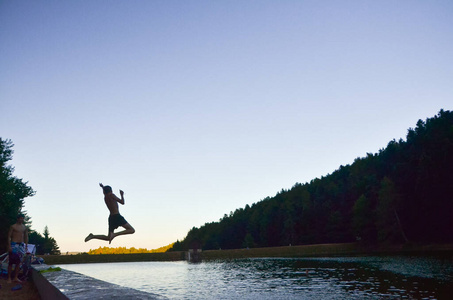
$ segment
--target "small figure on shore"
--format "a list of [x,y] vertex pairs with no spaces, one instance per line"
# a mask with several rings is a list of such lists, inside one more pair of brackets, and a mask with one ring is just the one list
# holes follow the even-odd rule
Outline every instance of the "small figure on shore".
[[28,231],[24,223],[24,214],[19,214],[16,219],[16,223],[11,226],[9,230],[8,237],[8,250],[9,256],[8,275],[7,284],[12,282],[11,278],[12,272],[12,266],[15,265],[15,268],[13,277],[13,281],[17,282],[21,282],[18,277],[20,266],[22,259],[26,252],[28,248]]
[[[85,243],[92,239],[97,239],[102,240],[109,241],[109,245],[113,239],[119,235],[132,234],[136,231],[119,213],[118,203],[125,204],[124,195],[124,191],[120,190],[121,199],[116,196],[112,191],[112,188],[109,186],[105,186],[100,182],[100,186],[103,190],[105,203],[110,212],[108,220],[109,227],[108,230],[108,235],[93,235],[91,232],[85,239]],[[115,233],[113,231],[121,225],[125,230]]]

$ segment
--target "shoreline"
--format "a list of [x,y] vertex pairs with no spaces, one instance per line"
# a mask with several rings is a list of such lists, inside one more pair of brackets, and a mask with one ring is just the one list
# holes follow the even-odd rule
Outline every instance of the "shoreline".
[[[421,245],[399,245],[372,247],[365,247],[358,243],[341,243],[339,244],[322,244],[260,248],[240,249],[214,250],[206,250],[201,252],[201,260],[231,259],[246,258],[255,258],[274,257],[289,258],[304,257],[349,256],[374,255],[453,255],[453,244]],[[174,251],[176,252],[152,253],[130,254],[112,254],[90,255],[86,254],[70,255],[51,255],[41,256],[47,265],[66,264],[97,263],[124,262],[159,261],[179,261],[186,260],[184,251]]]
[[[228,260],[254,258],[295,258],[357,256],[395,256],[399,255],[418,256],[438,256],[453,257],[453,244],[425,245],[421,246],[407,245],[400,245],[373,247],[365,247],[358,243],[344,243],[342,244],[324,244],[274,247],[245,249],[215,250],[209,250],[198,252],[201,258],[196,262],[205,261]],[[72,273],[64,269],[59,272],[46,273],[37,275],[37,269],[46,268],[51,265],[99,263],[160,261],[158,262],[185,261],[187,252],[179,251],[177,252],[130,254],[78,255],[50,255],[42,256],[45,260],[45,265],[33,267],[33,279],[28,290],[32,291],[34,299],[48,298],[46,292],[57,293],[63,291],[69,295],[84,293],[93,296],[93,289],[104,288],[108,283],[86,277],[87,282],[81,286],[79,280],[73,280],[78,273]],[[108,290],[112,295],[131,294],[132,289],[124,292],[124,287],[109,285]],[[146,294],[145,299],[165,299],[158,295]],[[20,293],[16,293],[17,300],[26,299]],[[140,291],[132,291],[138,295]],[[141,295],[136,299],[143,299]],[[62,299],[67,297],[62,294]]]

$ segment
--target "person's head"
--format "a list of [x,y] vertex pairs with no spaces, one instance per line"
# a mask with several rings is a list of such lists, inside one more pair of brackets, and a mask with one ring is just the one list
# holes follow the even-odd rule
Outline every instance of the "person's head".
[[112,192],[112,188],[109,186],[103,186],[103,191],[104,195],[108,194]]
[[20,213],[17,215],[16,222],[22,223],[24,222],[24,218],[25,218],[24,214]]

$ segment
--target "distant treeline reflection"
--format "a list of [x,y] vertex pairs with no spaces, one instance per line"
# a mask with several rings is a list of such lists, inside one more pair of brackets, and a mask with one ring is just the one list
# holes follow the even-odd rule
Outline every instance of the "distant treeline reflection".
[[352,165],[341,166],[331,174],[304,184],[297,183],[289,190],[283,190],[274,196],[226,215],[218,222],[207,223],[199,228],[192,228],[184,239],[176,242],[171,250],[186,250],[193,247],[208,249],[231,249],[247,247],[266,247],[290,245],[349,242],[359,240],[367,244],[379,244],[411,243],[420,244],[453,242],[453,112],[441,110],[437,115],[424,121],[419,120],[415,127],[408,130],[406,140],[391,140],[386,147],[375,154],[367,153],[366,157],[356,159]]

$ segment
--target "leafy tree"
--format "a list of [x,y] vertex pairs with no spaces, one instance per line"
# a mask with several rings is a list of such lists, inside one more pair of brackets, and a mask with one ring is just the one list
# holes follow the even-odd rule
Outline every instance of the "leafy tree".
[[49,227],[45,226],[44,233],[44,242],[43,249],[45,254],[47,253],[53,255],[59,255],[60,253],[60,251],[55,239],[51,237],[50,237],[48,228]]
[[51,253],[52,254],[60,254],[55,239],[49,236],[47,225],[45,229],[45,238],[31,228],[31,223],[30,218],[26,213],[22,211],[24,204],[24,198],[33,196],[35,193],[32,188],[28,186],[28,182],[24,182],[23,180],[13,176],[14,167],[7,163],[12,160],[13,150],[13,144],[11,140],[0,138],[0,249],[1,253],[6,252],[7,242],[7,235],[10,226],[16,222],[17,215],[21,212],[25,215],[25,224],[29,231],[29,243],[37,245],[37,254]]
[[409,242],[405,234],[398,215],[397,209],[399,205],[399,195],[396,190],[394,183],[388,177],[384,177],[381,182],[381,187],[379,191],[379,198],[376,213],[377,216],[376,221],[376,225],[378,233],[378,241],[383,242],[401,242],[399,241]]
[[45,253],[43,249],[44,241],[44,237],[39,233],[33,230],[29,230],[29,236],[28,236],[30,245],[31,244],[34,244],[36,248],[36,254],[40,255],[44,255]]
[[23,180],[13,176],[14,168],[7,163],[12,159],[13,152],[12,147],[14,146],[11,140],[0,138],[0,247],[1,253],[6,252],[7,234],[10,226],[16,222],[16,218],[23,208],[24,202],[24,198],[34,195],[33,189],[26,184]]
[[246,233],[248,234],[246,235],[243,243],[243,247],[246,248],[252,248],[256,245],[255,244],[253,237],[250,233]]
[[50,237],[49,231],[47,226],[45,226],[44,230],[43,235],[33,230],[30,230],[29,235],[29,242],[30,244],[34,244],[36,247],[36,254],[41,255],[48,254],[55,255],[59,255],[60,251],[56,241],[54,238]]
[[353,209],[353,228],[354,232],[359,239],[368,242],[372,240],[372,236],[374,227],[373,221],[374,219],[372,207],[370,201],[364,196],[366,195],[361,195],[354,204]]

